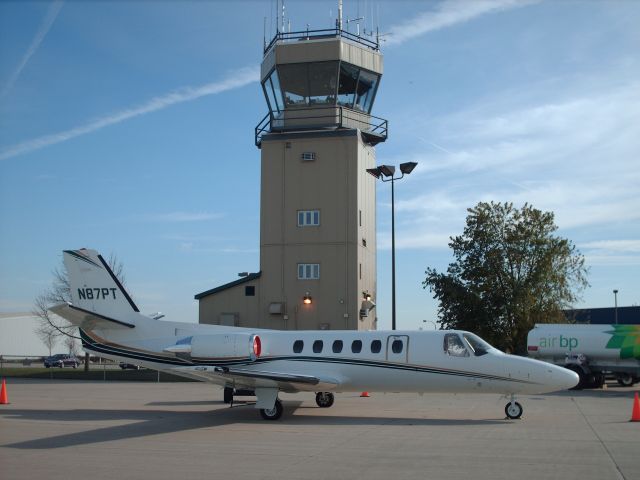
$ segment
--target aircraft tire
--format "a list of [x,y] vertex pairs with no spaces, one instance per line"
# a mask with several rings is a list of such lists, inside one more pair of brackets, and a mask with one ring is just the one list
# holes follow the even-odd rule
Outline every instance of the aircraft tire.
[[233,398],[233,390],[235,390],[231,387],[225,387],[224,390],[223,396],[223,400],[225,404],[229,404],[232,402]]
[[506,404],[505,408],[505,412],[506,416],[510,419],[518,419],[522,416],[523,410],[522,406],[517,402],[510,402]]
[[283,412],[283,407],[282,402],[278,399],[276,399],[273,409],[260,409],[260,414],[264,420],[278,420],[282,416]]
[[334,403],[335,399],[333,393],[329,392],[318,392],[316,395],[316,402],[319,408],[327,408],[331,407]]

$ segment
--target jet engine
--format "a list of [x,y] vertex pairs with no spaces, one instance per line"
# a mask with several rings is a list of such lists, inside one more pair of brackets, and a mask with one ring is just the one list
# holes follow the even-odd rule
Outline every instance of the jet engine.
[[175,345],[165,348],[164,351],[179,354],[188,354],[192,359],[205,360],[239,360],[246,359],[254,361],[262,355],[262,342],[259,336],[255,334],[243,333],[220,333],[222,334],[200,335],[196,335],[179,340]]

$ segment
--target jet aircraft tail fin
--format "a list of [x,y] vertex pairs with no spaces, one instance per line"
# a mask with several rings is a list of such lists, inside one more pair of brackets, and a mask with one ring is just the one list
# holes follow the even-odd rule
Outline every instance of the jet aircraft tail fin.
[[97,251],[86,249],[68,250],[63,251],[64,263],[68,275],[72,304],[76,312],[81,311],[114,322],[135,325],[135,321],[140,317],[139,309],[107,263]]

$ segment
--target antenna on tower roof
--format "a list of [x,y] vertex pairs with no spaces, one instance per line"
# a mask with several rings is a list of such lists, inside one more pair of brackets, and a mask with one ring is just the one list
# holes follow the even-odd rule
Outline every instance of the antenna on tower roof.
[[285,0],[282,0],[282,32],[286,34],[286,30],[285,25],[286,25],[285,18]]
[[343,9],[343,4],[342,0],[339,0],[338,7],[338,13],[337,26],[339,30],[342,30],[343,26],[343,19],[342,21],[343,15],[342,17]]

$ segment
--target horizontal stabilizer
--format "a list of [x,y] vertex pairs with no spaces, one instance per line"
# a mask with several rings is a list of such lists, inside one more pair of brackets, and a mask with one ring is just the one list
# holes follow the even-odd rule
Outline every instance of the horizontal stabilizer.
[[110,329],[123,329],[134,328],[135,325],[117,320],[92,312],[79,308],[67,303],[63,303],[50,308],[49,310],[70,322],[72,324],[86,330],[92,330],[97,329],[101,330]]

